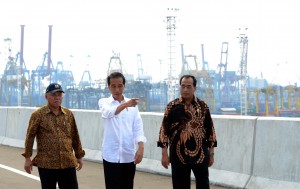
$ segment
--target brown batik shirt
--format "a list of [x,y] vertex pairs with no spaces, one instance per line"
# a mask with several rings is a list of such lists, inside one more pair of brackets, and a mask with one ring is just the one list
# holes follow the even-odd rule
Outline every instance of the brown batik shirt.
[[194,164],[202,163],[204,161],[205,155],[208,155],[208,148],[215,147],[217,146],[217,142],[215,130],[208,106],[205,102],[195,97],[189,106],[187,106],[183,98],[179,97],[168,104],[165,111],[162,123],[159,134],[158,147],[169,147],[169,154],[171,163]]
[[73,113],[69,110],[61,106],[61,112],[58,116],[51,112],[50,108],[46,105],[33,112],[30,119],[25,142],[25,151],[22,155],[27,158],[32,156],[33,150],[32,150],[34,141],[36,136],[37,148],[37,153],[32,161],[34,166],[35,165],[42,168],[55,169],[62,169],[66,168],[77,167],[77,158],[82,158],[85,154],[81,144],[79,134]]

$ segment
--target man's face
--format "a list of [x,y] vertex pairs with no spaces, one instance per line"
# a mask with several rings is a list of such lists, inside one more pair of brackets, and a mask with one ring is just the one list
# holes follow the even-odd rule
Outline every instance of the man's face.
[[193,98],[194,94],[195,90],[196,92],[196,87],[193,86],[193,79],[191,78],[183,78],[181,82],[180,89],[180,91],[181,97],[187,100],[191,100]]
[[63,92],[59,91],[58,92],[52,93],[50,92],[46,93],[45,98],[46,96],[46,100],[48,101],[48,104],[50,107],[57,108],[61,105],[63,98]]
[[111,78],[110,81],[110,85],[108,87],[111,93],[114,98],[115,99],[119,101],[123,100],[123,94],[125,87],[125,85],[123,83],[123,78],[119,77],[120,78]]

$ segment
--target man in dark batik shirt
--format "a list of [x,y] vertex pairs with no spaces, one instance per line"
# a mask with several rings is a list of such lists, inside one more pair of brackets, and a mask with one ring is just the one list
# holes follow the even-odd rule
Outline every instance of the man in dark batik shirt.
[[[216,135],[209,108],[206,103],[195,96],[196,87],[197,81],[193,75],[185,75],[180,78],[180,97],[170,102],[166,107],[162,123],[159,134],[158,146],[162,148],[162,158],[161,162],[164,167],[167,168],[171,162],[173,189],[190,189],[190,182],[191,170],[193,171],[196,181],[196,188],[207,189],[209,188],[209,178],[208,167],[213,165],[214,161],[214,149],[217,145]],[[167,150],[169,146],[169,156]]]

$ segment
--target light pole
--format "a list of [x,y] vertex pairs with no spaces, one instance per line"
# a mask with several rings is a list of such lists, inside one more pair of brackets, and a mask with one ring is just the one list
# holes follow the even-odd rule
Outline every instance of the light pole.
[[176,12],[180,11],[179,10],[178,8],[168,8],[168,14],[169,14],[166,18],[166,23],[167,25],[166,30],[167,28],[168,46],[169,50],[168,53],[169,57],[168,80],[167,78],[168,84],[168,101],[170,101],[174,99],[175,97],[174,84],[173,84],[175,79],[176,80],[178,79],[172,74],[176,73],[175,66],[175,39],[176,19]]
[[[240,48],[241,52],[240,67],[240,105],[241,110],[240,114],[243,115],[247,115],[247,64],[248,46],[248,38],[246,34],[246,32],[248,28],[245,28],[245,31],[240,33],[239,37]],[[240,28],[239,30],[241,30]]]

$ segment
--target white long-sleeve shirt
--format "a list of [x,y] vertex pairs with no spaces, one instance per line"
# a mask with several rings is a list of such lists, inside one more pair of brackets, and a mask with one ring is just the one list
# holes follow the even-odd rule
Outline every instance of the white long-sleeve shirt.
[[144,135],[143,127],[143,123],[137,106],[135,107],[129,107],[126,109],[122,110],[119,114],[115,115],[116,110],[119,105],[131,99],[124,97],[124,100],[120,103],[111,96],[108,98],[103,98],[99,100],[99,106],[102,116],[104,124],[104,129],[102,149],[102,153],[103,159],[110,162],[117,163],[126,163],[133,162],[136,150],[136,144],[139,142],[146,142],[146,138]]

